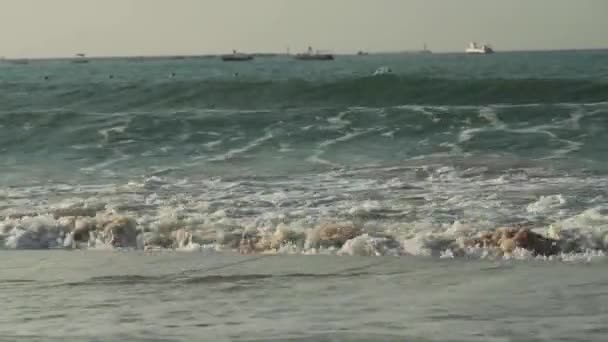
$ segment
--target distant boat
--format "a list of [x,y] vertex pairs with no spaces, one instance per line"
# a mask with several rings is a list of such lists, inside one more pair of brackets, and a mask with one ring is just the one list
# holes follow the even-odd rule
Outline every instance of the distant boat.
[[237,62],[250,61],[254,59],[255,58],[251,55],[242,53],[238,53],[235,49],[232,54],[223,55],[222,54],[221,59],[226,62]]
[[27,59],[17,59],[13,60],[10,60],[10,63],[16,64],[23,65],[29,64],[29,60]]
[[432,54],[432,51],[427,48],[427,44],[425,42],[423,50],[420,51],[420,53],[425,54]]
[[489,45],[485,44],[481,45],[481,46],[474,42],[470,42],[469,46],[465,51],[465,53],[470,54],[493,54],[494,52],[493,48]]
[[369,53],[364,51],[358,51],[357,54],[359,56],[364,56],[369,55]]
[[89,63],[89,61],[90,60],[86,59],[86,55],[82,53],[78,53],[77,55],[76,53],[76,58],[70,62],[80,64]]
[[313,60],[326,61],[330,61],[334,60],[334,56],[331,54],[325,53],[321,53],[318,51],[313,51],[312,47],[308,47],[308,48],[307,52],[298,54],[297,54],[293,57],[298,60],[309,61]]

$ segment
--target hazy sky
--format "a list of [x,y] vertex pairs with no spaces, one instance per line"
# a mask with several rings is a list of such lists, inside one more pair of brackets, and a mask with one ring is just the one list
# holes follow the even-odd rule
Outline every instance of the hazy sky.
[[79,52],[97,55],[195,54],[225,52],[234,48],[245,51],[284,51],[289,45],[293,51],[304,50],[308,45],[335,52],[353,52],[361,49],[376,51],[420,49],[425,41],[433,51],[462,51],[470,40],[492,43],[497,50],[577,48],[608,48],[608,0],[0,0],[0,56],[15,57],[69,56]]

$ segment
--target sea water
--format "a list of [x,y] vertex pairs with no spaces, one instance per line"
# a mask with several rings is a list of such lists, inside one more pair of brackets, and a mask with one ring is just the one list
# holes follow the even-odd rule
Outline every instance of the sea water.
[[[523,52],[476,56],[458,54],[339,56],[332,62],[299,62],[283,56],[260,58],[248,63],[225,63],[213,58],[159,59],[106,59],[78,65],[59,60],[32,61],[28,64],[0,63],[0,334],[3,340],[218,340],[571,341],[603,341],[608,321],[607,269],[604,254],[608,247],[608,53],[604,51]],[[569,247],[558,255],[540,256],[521,249],[506,257],[484,248],[458,249],[458,242],[486,230],[523,223]],[[327,224],[353,228],[357,234],[330,246],[319,243],[318,228]],[[79,225],[92,231],[86,242],[79,241],[73,230]],[[243,257],[243,240],[259,242]],[[117,245],[113,237],[130,229],[130,235]],[[391,72],[373,74],[382,66]]]

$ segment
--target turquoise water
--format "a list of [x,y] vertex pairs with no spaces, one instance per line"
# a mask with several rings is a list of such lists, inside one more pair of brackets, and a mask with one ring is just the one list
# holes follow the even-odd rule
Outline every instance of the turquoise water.
[[[169,221],[174,228],[186,227],[206,236],[216,232],[275,231],[280,223],[300,232],[326,221],[354,222],[369,233],[381,231],[402,242],[424,233],[444,233],[461,224],[476,232],[522,221],[544,230],[555,224],[591,235],[578,251],[604,249],[607,167],[608,55],[606,51],[504,53],[487,56],[467,56],[463,54],[340,56],[333,62],[301,62],[282,56],[257,59],[250,63],[225,63],[213,58],[159,59],[148,60],[104,59],[81,65],[60,60],[32,61],[28,64],[0,63],[0,197],[0,217],[5,217],[4,240],[15,248],[15,226],[28,230],[33,223],[19,220],[41,220],[54,210],[69,208],[97,208],[88,214],[121,213],[135,219],[138,231],[152,234]],[[55,218],[33,225],[58,234],[59,246],[63,238]],[[373,76],[375,69],[388,67],[392,72]],[[29,246],[45,248],[56,244],[43,241]]]
[[[485,56],[466,56],[461,54],[340,56],[333,62],[298,62],[285,57],[259,58],[250,63],[224,63],[212,58],[126,60],[110,59],[75,64],[60,60],[32,61],[28,64],[0,62],[0,341],[17,341],[605,341],[608,308],[605,287],[608,234],[608,51],[501,53]],[[465,242],[485,232],[523,223],[534,232],[552,239],[560,252],[546,257],[521,248],[505,254],[496,246],[469,246]],[[376,69],[392,72],[374,76]]]

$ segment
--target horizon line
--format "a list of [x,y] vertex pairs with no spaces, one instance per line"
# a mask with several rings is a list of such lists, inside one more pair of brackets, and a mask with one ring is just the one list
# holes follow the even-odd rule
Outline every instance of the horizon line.
[[[122,55],[85,55],[87,59],[93,59],[148,58],[164,59],[167,58],[209,58],[218,57],[231,53],[204,53],[200,54],[194,53],[188,53],[186,54],[144,54]],[[553,52],[604,51],[608,50],[608,46],[601,48],[575,48],[553,49],[524,49],[494,50],[498,54],[503,53],[526,52]],[[8,61],[31,60],[61,60],[82,58],[79,52],[71,56],[56,56],[34,57],[10,57],[0,56],[0,60]],[[382,51],[358,50],[369,55],[409,54],[416,54],[426,51],[418,49],[419,50],[386,50]],[[269,56],[290,56],[295,53],[279,52],[247,52],[236,50],[239,52],[260,57]],[[428,49],[434,54],[465,54],[464,50],[460,51],[447,50],[435,51]],[[358,52],[340,52],[334,53],[327,50],[318,50],[338,56],[356,56]]]

